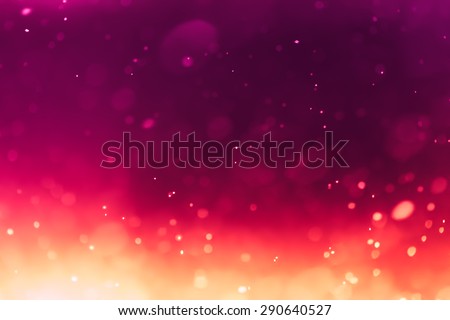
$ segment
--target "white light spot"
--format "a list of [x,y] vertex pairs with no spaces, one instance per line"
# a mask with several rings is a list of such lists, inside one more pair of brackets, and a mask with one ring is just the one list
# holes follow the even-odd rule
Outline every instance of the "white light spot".
[[248,291],[248,287],[244,286],[240,286],[238,289],[238,293],[243,294],[244,294]]
[[409,257],[413,257],[415,255],[417,250],[416,251],[416,247],[412,246],[410,246],[407,250],[407,254]]

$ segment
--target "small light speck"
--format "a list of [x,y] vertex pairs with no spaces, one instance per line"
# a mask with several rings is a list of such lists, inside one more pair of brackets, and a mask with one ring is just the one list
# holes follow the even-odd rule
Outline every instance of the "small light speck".
[[238,289],[238,293],[243,294],[244,294],[248,291],[248,287],[244,286],[240,286]]
[[358,283],[359,279],[351,272],[347,272],[345,276],[346,281],[350,282],[349,283],[354,285]]
[[435,204],[431,202],[427,204],[427,211],[431,211],[430,212],[435,210]]
[[363,181],[359,181],[357,185],[360,190],[364,190],[366,186],[366,183]]
[[412,246],[410,246],[407,250],[407,254],[409,257],[413,257],[415,255],[417,250],[416,251],[416,247]]
[[372,217],[373,221],[378,222],[382,220],[383,218],[383,217],[382,213],[378,212],[375,212]]
[[213,251],[213,246],[210,244],[206,244],[205,246],[204,244],[203,251],[207,254],[211,254]]
[[377,277],[381,274],[381,270],[377,268],[373,269],[372,273],[374,277]]

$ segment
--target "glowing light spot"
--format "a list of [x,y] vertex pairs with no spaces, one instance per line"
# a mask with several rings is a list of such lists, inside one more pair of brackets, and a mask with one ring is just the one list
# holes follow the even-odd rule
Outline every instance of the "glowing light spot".
[[136,245],[140,245],[142,243],[142,239],[138,237],[136,238],[135,239],[135,243]]
[[347,206],[348,208],[348,209],[352,210],[356,208],[356,204],[353,202],[349,202]]
[[440,227],[438,230],[440,234],[443,234],[445,232],[445,228],[444,227]]
[[379,243],[378,241],[374,243],[374,247],[377,249],[380,248],[381,245],[380,242]]
[[193,57],[187,56],[186,56],[182,58],[182,66],[186,68],[189,68],[193,66],[194,62],[192,58]]
[[90,245],[89,248],[90,251],[94,251],[95,250],[95,246],[94,245]]
[[35,229],[39,229],[40,225],[41,224],[37,221],[35,221],[34,220],[33,225]]
[[377,66],[376,64],[375,71],[376,73],[380,75],[384,75],[385,73],[385,66],[382,64],[378,64]]
[[14,230],[12,228],[8,228],[6,232],[7,234],[7,235],[11,236],[14,235]]
[[172,198],[175,194],[177,192],[174,191],[172,191],[168,193],[168,198]]
[[363,181],[359,181],[357,185],[360,190],[364,190],[366,187],[366,183]]
[[378,212],[375,212],[372,217],[372,219],[376,222],[380,221],[384,218],[383,217],[382,213]]
[[421,237],[421,241],[424,242],[426,242],[427,238],[427,236],[426,235],[422,235]]
[[213,239],[213,235],[211,233],[207,233],[205,237],[207,241],[208,240],[209,241]]
[[273,260],[274,264],[275,263],[278,261],[279,257],[277,256],[275,256]]
[[242,253],[240,256],[240,260],[245,263],[246,263],[250,262],[251,258],[251,255],[248,253]]
[[203,251],[207,254],[209,254],[213,252],[213,246],[210,244],[206,244],[205,246],[204,244]]
[[170,219],[169,221],[169,225],[172,226],[176,226],[177,224],[177,220],[175,219]]
[[175,240],[179,242],[181,241],[183,237],[182,236],[181,234],[178,234],[175,236]]
[[78,277],[76,276],[72,276],[71,279],[72,282],[74,283],[78,282]]
[[25,9],[24,7],[21,11],[21,15],[26,16],[30,14],[31,14],[32,10],[31,8],[27,7]]
[[189,207],[191,208],[195,205],[193,203],[189,203]]
[[430,212],[435,210],[435,204],[431,202],[427,204],[427,211],[431,211]]
[[181,249],[180,251],[180,255],[184,255],[184,250]]
[[325,259],[328,259],[330,256],[330,254],[327,250],[326,253],[325,251],[323,255]]
[[354,285],[358,283],[359,279],[351,272],[347,272],[345,276],[345,278],[349,283]]
[[105,205],[103,205],[102,208],[103,210],[107,210],[107,206]]
[[142,128],[144,129],[148,129],[152,128],[155,124],[155,120],[151,118],[148,118],[144,120],[142,124]]
[[410,217],[412,214],[415,208],[414,204],[411,201],[405,200],[396,205],[392,211],[392,212],[391,216],[393,220],[400,221],[404,220]]
[[198,209],[197,213],[197,217],[201,219],[204,219],[208,217],[209,213],[210,212],[206,209],[203,208],[199,209]]
[[28,29],[23,30],[27,33],[29,33],[31,31]]
[[248,291],[248,287],[244,286],[240,286],[237,291],[239,292],[237,293],[244,294]]
[[431,220],[426,220],[425,223],[425,228],[427,229],[431,229],[432,225],[433,225],[433,221]]
[[415,255],[417,250],[416,251],[416,247],[412,246],[410,246],[407,250],[407,254],[409,257],[413,257]]
[[374,277],[377,277],[381,274],[381,270],[377,268],[373,269],[372,273]]
[[434,179],[431,185],[431,192],[434,194],[439,194],[444,192],[447,188],[448,184],[447,179],[446,179],[442,177],[437,177],[439,178]]
[[367,242],[368,245],[373,245],[374,241],[373,239],[368,239]]

